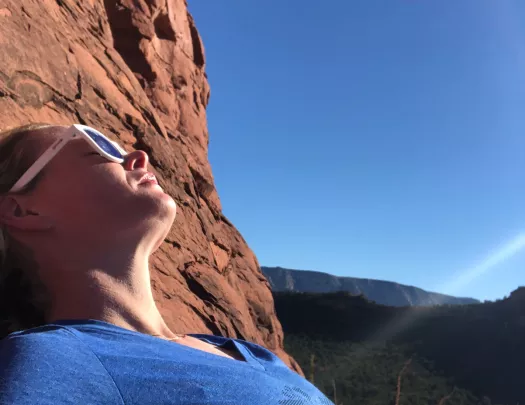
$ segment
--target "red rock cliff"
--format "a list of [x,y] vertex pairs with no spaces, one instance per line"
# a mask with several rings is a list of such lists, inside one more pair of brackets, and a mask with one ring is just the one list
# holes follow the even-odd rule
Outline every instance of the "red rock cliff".
[[298,366],[283,350],[283,332],[275,314],[270,288],[253,253],[235,227],[224,217],[207,156],[209,138],[206,122],[206,108],[210,95],[205,69],[204,48],[185,0],[2,0],[0,6],[0,129],[35,121],[61,124],[84,123],[95,127],[129,147],[147,151],[162,185],[174,198],[179,208],[175,223],[165,242],[152,260],[152,282],[159,308],[170,326],[176,331],[220,334],[250,340],[269,348],[300,373]]

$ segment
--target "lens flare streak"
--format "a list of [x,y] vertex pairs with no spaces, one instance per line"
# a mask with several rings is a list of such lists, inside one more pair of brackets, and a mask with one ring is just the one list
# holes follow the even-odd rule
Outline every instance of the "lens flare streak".
[[525,248],[525,233],[522,233],[510,241],[505,244],[487,257],[475,266],[462,272],[453,280],[450,283],[446,284],[442,290],[447,294],[453,294],[458,291],[471,282],[486,273],[490,270],[514,256]]

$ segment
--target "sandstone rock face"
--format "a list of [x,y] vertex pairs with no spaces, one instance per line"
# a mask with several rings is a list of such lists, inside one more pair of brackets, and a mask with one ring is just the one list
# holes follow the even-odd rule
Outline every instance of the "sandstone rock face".
[[1,0],[0,8],[0,130],[31,122],[46,122],[65,125],[80,123],[95,127],[125,146],[146,151],[162,186],[177,201],[178,213],[172,230],[151,262],[152,282],[159,308],[169,325],[177,332],[211,333],[236,337],[256,342],[275,352],[296,371],[301,372],[297,364],[283,350],[283,332],[275,314],[273,300],[268,283],[261,272],[256,258],[234,226],[224,217],[207,156],[208,139],[205,110],[211,94],[205,72],[204,47],[184,0]]

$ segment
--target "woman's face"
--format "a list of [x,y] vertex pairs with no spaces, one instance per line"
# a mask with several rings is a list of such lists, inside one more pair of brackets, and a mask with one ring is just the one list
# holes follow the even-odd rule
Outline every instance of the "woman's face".
[[[156,249],[169,231],[175,217],[176,207],[174,200],[157,185],[150,183],[138,184],[149,169],[148,155],[142,151],[134,151],[129,153],[122,164],[110,161],[99,154],[83,139],[76,139],[69,142],[44,168],[36,186],[28,201],[31,210],[48,217],[53,222],[53,232],[57,233],[58,240],[65,238],[73,238],[95,246],[101,243],[127,241],[139,243],[148,238],[151,250]],[[63,127],[52,127],[32,136],[39,156],[67,128]]]

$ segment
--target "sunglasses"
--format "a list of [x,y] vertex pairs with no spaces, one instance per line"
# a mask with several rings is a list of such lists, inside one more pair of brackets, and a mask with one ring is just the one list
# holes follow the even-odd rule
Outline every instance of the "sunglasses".
[[78,124],[74,124],[42,154],[11,188],[10,192],[16,192],[22,190],[45,166],[70,140],[81,138],[85,139],[91,147],[101,155],[111,161],[118,163],[122,163],[127,152],[116,143],[98,131],[88,126]]

